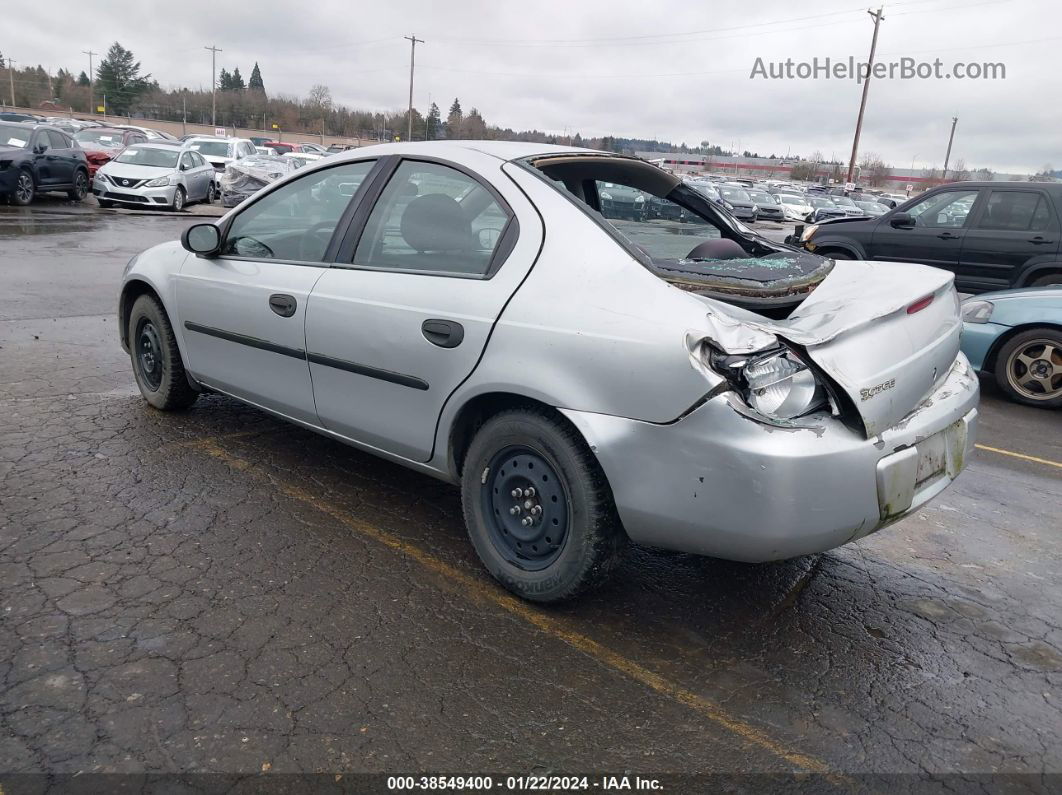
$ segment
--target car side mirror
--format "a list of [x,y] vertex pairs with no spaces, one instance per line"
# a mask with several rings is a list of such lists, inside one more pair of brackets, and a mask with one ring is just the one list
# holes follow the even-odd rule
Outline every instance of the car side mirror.
[[891,227],[899,229],[910,229],[915,227],[915,219],[908,213],[902,212],[900,213],[896,213],[890,217],[889,222]]
[[39,144],[35,145],[33,150],[35,154],[42,154],[47,151],[47,146],[43,144],[37,143]]
[[199,255],[208,255],[215,254],[220,247],[220,232],[217,226],[211,223],[190,225],[182,234],[181,239],[182,246],[188,251]]

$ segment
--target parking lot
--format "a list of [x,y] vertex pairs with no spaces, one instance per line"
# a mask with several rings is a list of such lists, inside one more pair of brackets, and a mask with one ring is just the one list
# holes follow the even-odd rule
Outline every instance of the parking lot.
[[[943,788],[970,791],[942,774],[1015,774],[1014,784],[1036,790],[1062,769],[1062,447],[1059,415],[1002,401],[993,384],[983,381],[980,446],[963,477],[932,505],[876,535],[826,554],[773,564],[746,565],[640,549],[606,588],[561,609],[532,606],[505,593],[483,572],[465,534],[458,491],[218,396],[205,397],[187,412],[163,415],[141,401],[116,326],[117,291],[124,264],[140,249],[178,236],[195,215],[107,212],[48,199],[28,208],[0,207],[0,600],[3,606],[0,711],[0,771],[63,773],[125,772],[586,773],[593,771],[666,776],[674,792],[689,791],[674,774],[811,773],[820,786],[854,789],[880,775],[940,774]],[[764,222],[756,226],[777,241],[792,227]]]

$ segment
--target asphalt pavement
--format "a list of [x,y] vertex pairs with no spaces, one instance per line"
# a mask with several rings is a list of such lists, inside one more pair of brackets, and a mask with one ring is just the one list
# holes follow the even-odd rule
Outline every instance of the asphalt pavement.
[[[752,566],[638,548],[609,586],[574,604],[546,610],[511,598],[484,574],[466,538],[457,490],[293,426],[224,397],[203,397],[186,413],[160,414],[140,400],[115,325],[121,269],[134,253],[177,236],[196,216],[92,212],[58,201],[26,208],[0,207],[0,758],[0,786],[14,773],[470,773],[812,774],[815,788],[859,789],[876,773],[878,789],[912,785],[933,773],[941,790],[962,791],[1008,782],[1032,792],[1062,784],[1062,731],[1062,442],[1062,415],[1007,403],[984,381],[980,445],[964,476],[928,508],[873,536],[821,556]],[[669,791],[703,791],[688,781]]]

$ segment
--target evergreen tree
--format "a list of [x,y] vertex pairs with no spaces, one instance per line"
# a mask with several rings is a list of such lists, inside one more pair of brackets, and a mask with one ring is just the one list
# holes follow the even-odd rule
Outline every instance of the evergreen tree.
[[255,62],[248,84],[248,88],[255,91],[265,92],[264,85],[258,63]]
[[108,104],[117,115],[126,115],[141,94],[150,88],[149,75],[140,75],[140,63],[134,60],[134,54],[116,42],[109,48],[107,55],[97,69],[97,94],[101,96],[106,95]]
[[452,139],[461,137],[461,126],[463,118],[463,114],[460,103],[457,97],[451,105],[446,124],[446,137]]
[[432,102],[426,121],[425,140],[433,140],[437,139],[441,131],[441,114],[437,104]]
[[222,68],[218,76],[218,83],[217,88],[223,91],[232,89],[232,78],[226,69]]
[[82,70],[79,75],[77,79],[77,84],[80,86],[90,86],[90,79],[84,70]]
[[247,87],[241,75],[238,67],[236,67],[231,75],[230,81],[231,83],[230,88],[234,90],[243,90]]
[[5,68],[6,63],[4,57],[2,53],[0,53],[0,68]]

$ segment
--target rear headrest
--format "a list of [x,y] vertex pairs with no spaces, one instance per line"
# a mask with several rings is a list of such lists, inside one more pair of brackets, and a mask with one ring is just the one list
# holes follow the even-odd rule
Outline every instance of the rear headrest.
[[401,218],[400,232],[407,245],[419,252],[456,252],[472,250],[471,222],[466,218],[459,203],[453,198],[444,194],[429,194],[415,198],[409,202]]

